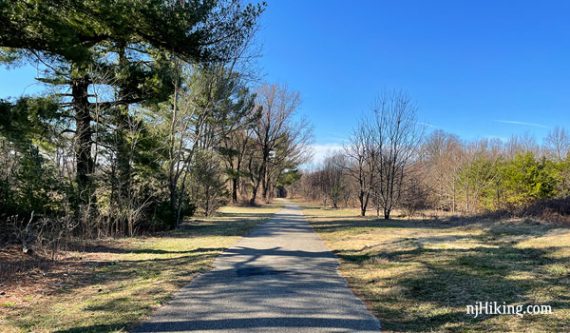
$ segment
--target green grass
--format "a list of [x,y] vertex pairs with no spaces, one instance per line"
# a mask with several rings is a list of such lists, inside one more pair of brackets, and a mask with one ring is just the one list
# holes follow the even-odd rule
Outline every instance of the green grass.
[[[522,221],[477,221],[393,220],[388,221],[356,217],[357,210],[325,210],[306,204],[304,213],[329,246],[341,260],[341,271],[355,292],[362,297],[382,323],[385,332],[570,332],[570,229],[559,226]],[[466,315],[466,306],[479,301],[496,301],[501,304],[550,304],[553,310],[552,315],[527,315],[521,318],[509,315],[485,316],[475,319]]]
[[4,302],[0,304],[0,307],[9,308],[15,307],[16,305],[16,303],[15,302],[7,301],[8,302]]
[[279,205],[256,208],[225,207],[219,217],[192,221],[178,230],[151,237],[131,238],[98,242],[86,251],[74,254],[81,257],[81,269],[70,274],[70,278],[52,292],[31,297],[27,294],[18,305],[4,303],[3,307],[11,307],[4,317],[0,319],[0,332],[124,332],[135,323],[151,313],[155,308],[169,299],[176,290],[189,283],[196,274],[210,269],[214,258],[226,248],[232,245],[260,220],[268,217],[279,209]]

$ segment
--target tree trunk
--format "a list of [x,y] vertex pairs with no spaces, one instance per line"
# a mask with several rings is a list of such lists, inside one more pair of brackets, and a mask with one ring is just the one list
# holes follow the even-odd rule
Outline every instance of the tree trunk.
[[169,202],[171,218],[169,227],[170,229],[174,229],[178,223],[177,218],[178,213],[177,215],[178,210],[177,203],[178,202],[177,197],[177,192],[176,185],[171,182],[169,185]]
[[366,216],[366,212],[367,208],[368,200],[367,196],[364,191],[360,191],[359,197],[360,205],[360,214],[362,217]]
[[178,79],[175,79],[174,83],[174,91],[172,101],[172,117],[170,127],[168,142],[168,148],[169,164],[168,169],[169,191],[170,221],[169,229],[174,229],[178,224],[178,196],[180,195],[178,192],[178,179],[179,175],[176,166],[177,161],[179,158],[175,148],[176,142],[176,128],[178,121],[178,110],[177,105],[179,84]]
[[94,166],[91,150],[92,142],[91,116],[88,96],[89,78],[86,75],[72,80],[72,102],[76,123],[75,147],[76,169],[76,175],[78,206],[78,216],[81,220],[81,231],[84,233],[89,232],[88,219],[93,215],[95,206],[94,187],[92,176],[93,176]]
[[270,190],[271,178],[267,169],[267,167],[265,167],[264,175],[262,183],[262,196],[266,203],[269,203],[270,199]]
[[253,187],[252,191],[252,195],[250,201],[250,205],[253,206],[256,204],[257,193],[258,191],[259,183],[258,185]]
[[273,189],[270,176],[268,176],[267,179],[267,181],[264,188],[264,195],[265,201],[268,205],[270,203],[272,198],[273,198]]
[[252,196],[250,200],[250,205],[253,206],[256,204],[256,200],[258,191],[260,186],[264,186],[265,179],[267,168],[267,160],[269,155],[268,151],[264,150],[262,161],[262,163],[260,167],[257,171],[256,175],[251,177],[253,184]]
[[379,217],[380,216],[380,212],[379,214],[380,210],[380,206],[378,204],[376,207],[376,216]]
[[[129,122],[129,105],[124,103],[128,98],[132,97],[131,88],[121,79],[119,83],[118,100],[121,103],[116,107],[114,120],[115,122],[115,137],[117,165],[117,178],[118,192],[117,190],[118,200],[114,204],[118,206],[121,213],[119,217],[112,217],[120,219],[117,222],[125,225],[125,233],[129,229],[127,216],[130,212],[125,211],[129,208],[130,195],[131,173],[130,150],[128,139],[127,140],[130,129]],[[118,62],[120,68],[125,68],[129,65],[126,57],[124,45],[118,45],[118,50],[119,58]]]
[[125,214],[129,213],[125,211],[129,205],[130,195],[131,171],[130,159],[129,155],[130,151],[129,145],[127,141],[127,134],[129,130],[128,125],[128,106],[119,106],[116,111],[116,144],[117,172],[117,183],[118,187],[117,196],[118,201],[113,204],[118,205],[120,214],[118,217],[112,217],[119,219],[118,223],[125,225],[125,232],[128,228],[128,222]]
[[236,204],[238,201],[238,186],[239,178],[235,177],[231,179],[232,185],[232,203]]

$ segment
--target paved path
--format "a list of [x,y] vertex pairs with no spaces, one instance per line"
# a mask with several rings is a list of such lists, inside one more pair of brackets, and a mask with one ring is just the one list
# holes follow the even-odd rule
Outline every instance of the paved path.
[[256,227],[250,235],[241,239],[237,245],[227,250],[216,259],[213,270],[196,278],[189,286],[182,289],[173,300],[159,309],[149,321],[136,328],[134,332],[315,332],[379,332],[380,324],[367,310],[364,305],[348,288],[345,281],[337,272],[337,261],[303,217],[298,206],[288,206],[271,219]]

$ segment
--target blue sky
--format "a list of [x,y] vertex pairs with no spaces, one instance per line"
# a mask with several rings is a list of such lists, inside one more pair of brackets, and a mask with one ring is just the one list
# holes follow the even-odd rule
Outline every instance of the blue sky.
[[263,46],[263,57],[259,60],[269,81],[283,82],[300,91],[303,97],[302,112],[314,123],[316,144],[323,145],[340,143],[349,133],[363,113],[369,110],[380,91],[387,89],[403,89],[417,102],[420,121],[459,135],[468,140],[484,137],[508,138],[513,134],[531,134],[541,139],[551,126],[570,124],[570,1],[413,1],[409,0],[375,1],[274,0],[269,2],[258,38]]
[[[531,134],[541,139],[550,128],[557,125],[570,127],[570,13],[570,1],[494,1],[356,0],[352,1],[312,0],[268,0],[268,7],[262,19],[258,39],[262,47],[262,57],[258,60],[266,81],[288,84],[291,89],[300,90],[303,100],[301,112],[314,124],[315,144],[322,146],[339,144],[345,139],[361,117],[370,108],[379,92],[388,89],[401,89],[406,91],[418,104],[420,120],[434,128],[441,128],[469,140],[484,137],[507,138],[513,134]],[[38,91],[33,79],[35,73],[32,67],[8,71],[0,68],[0,98]]]

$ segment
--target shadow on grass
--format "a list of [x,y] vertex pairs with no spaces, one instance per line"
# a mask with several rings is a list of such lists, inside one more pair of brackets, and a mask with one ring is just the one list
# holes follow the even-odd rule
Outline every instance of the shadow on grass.
[[[358,249],[346,249],[334,251],[342,261],[353,264],[366,271],[393,269],[389,279],[381,280],[353,274],[350,278],[351,285],[371,303],[385,330],[399,332],[454,331],[512,331],[514,327],[530,327],[535,331],[567,331],[570,325],[562,320],[555,320],[547,315],[504,318],[497,319],[489,316],[482,316],[476,319],[466,314],[465,307],[477,302],[496,301],[500,304],[544,304],[540,297],[547,297],[554,311],[570,309],[569,275],[552,273],[547,269],[551,264],[570,268],[570,259],[552,256],[560,247],[546,245],[540,248],[522,248],[516,246],[518,241],[544,235],[556,227],[526,223],[516,225],[493,222],[481,224],[480,233],[451,235],[437,235],[437,230],[457,228],[468,224],[462,222],[440,223],[431,221],[405,220],[381,221],[364,219],[360,220],[340,218],[327,221],[315,220],[311,225],[319,232],[347,232],[355,236],[361,231],[376,231],[388,233],[395,229],[411,230],[410,236]],[[454,242],[470,241],[476,244],[466,248],[438,247]],[[404,274],[400,267],[415,267],[413,273]],[[436,233],[422,234],[424,228],[434,229]],[[383,292],[378,293],[379,282]],[[512,324],[518,320],[523,323]]]
[[[243,236],[266,215],[253,215],[256,217],[240,218],[240,216],[224,217],[213,220],[201,220],[184,223],[179,229],[139,238],[134,243],[127,240],[114,241],[110,240],[79,244],[74,249],[92,256],[73,262],[77,269],[71,271],[51,286],[44,286],[43,290],[52,300],[64,299],[79,292],[83,295],[78,303],[73,302],[69,307],[85,306],[79,310],[83,315],[76,318],[72,315],[65,326],[77,326],[64,332],[105,332],[123,329],[151,311],[150,306],[157,301],[161,302],[167,299],[172,286],[180,288],[188,284],[196,274],[209,270],[212,260],[226,249],[217,242],[218,238],[209,238],[223,236]],[[53,323],[53,319],[46,318],[50,313],[40,309],[35,309],[38,316],[25,315],[14,318],[14,322],[24,330],[43,325],[44,321]],[[192,238],[200,238],[201,247],[192,248]],[[92,319],[87,322],[81,322],[87,315]],[[154,286],[151,281],[161,282]]]
[[[147,276],[157,275],[166,270],[173,270],[182,265],[194,262],[201,262],[215,257],[226,249],[222,247],[204,247],[185,250],[169,250],[157,248],[115,246],[108,244],[95,244],[91,245],[82,245],[82,251],[93,253],[166,255],[170,254],[181,255],[173,258],[169,257],[153,258],[141,260],[121,259],[114,261],[89,261],[84,264],[100,268],[103,274],[94,274],[90,271],[81,272],[74,276],[75,284],[62,289],[66,292],[71,292],[76,288],[95,283],[104,283],[108,280],[117,281],[128,280],[142,275]],[[209,236],[241,236],[245,234],[262,219],[266,218],[266,214],[251,214],[257,219],[243,218],[238,214],[233,218],[214,221],[208,220],[197,220],[184,223],[178,229],[156,235],[159,238],[189,238]],[[193,275],[195,271],[176,270],[175,278]],[[181,285],[188,282],[184,280]]]
[[356,217],[351,219],[347,218],[340,219],[336,219],[332,221],[321,221],[318,216],[317,217],[309,218],[311,224],[317,231],[322,232],[348,231],[352,229],[364,229],[368,228],[372,229],[376,229],[380,228],[389,230],[390,229],[418,229],[422,228],[443,229],[456,227],[460,224],[453,224],[445,221],[423,220],[381,220],[374,218],[364,218]]
[[83,245],[76,248],[82,252],[93,253],[123,254],[187,254],[207,252],[218,251],[222,251],[226,248],[197,248],[189,250],[168,250],[145,248],[138,248],[118,247],[107,245]]
[[129,325],[129,322],[122,322],[120,323],[112,324],[108,324],[94,325],[82,327],[76,327],[68,329],[54,331],[54,333],[88,333],[111,332],[125,332],[123,329]]
[[240,212],[233,213],[227,212],[218,213],[219,218],[220,217],[227,218],[231,218],[248,219],[264,219],[273,217],[275,215],[272,213],[238,213]]

